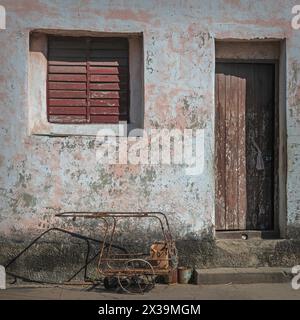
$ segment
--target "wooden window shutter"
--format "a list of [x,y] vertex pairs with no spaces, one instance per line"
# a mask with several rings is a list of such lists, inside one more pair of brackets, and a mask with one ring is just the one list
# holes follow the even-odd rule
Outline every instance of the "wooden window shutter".
[[48,62],[47,101],[48,122],[57,123],[117,123],[121,120],[125,120],[129,121],[129,59],[128,40],[125,38],[101,38],[79,37],[49,37],[48,46]]

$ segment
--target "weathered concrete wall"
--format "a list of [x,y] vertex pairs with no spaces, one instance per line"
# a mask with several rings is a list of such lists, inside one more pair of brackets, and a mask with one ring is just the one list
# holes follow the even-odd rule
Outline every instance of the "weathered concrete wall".
[[[6,0],[2,2],[7,12],[7,29],[0,32],[0,83],[1,127],[0,183],[1,187],[0,214],[0,236],[5,239],[27,239],[54,224],[65,226],[53,215],[59,211],[84,210],[160,211],[167,212],[177,237],[188,239],[197,239],[212,232],[214,223],[214,83],[215,39],[286,39],[286,82],[286,119],[287,134],[286,141],[288,161],[287,172],[287,212],[280,213],[292,237],[297,233],[297,227],[300,223],[300,141],[300,32],[291,28],[291,11],[294,1],[278,0],[251,1],[222,0],[200,1],[123,1],[69,0],[59,1],[37,0],[24,0],[12,1]],[[144,128],[205,128],[205,165],[203,174],[196,176],[187,176],[181,166],[104,165],[96,161],[95,138],[88,136],[55,137],[32,135],[29,130],[29,95],[31,89],[28,82],[29,62],[29,32],[36,29],[77,30],[103,32],[143,33],[144,45],[144,71],[145,101]],[[95,225],[81,228],[85,233],[95,233]]]

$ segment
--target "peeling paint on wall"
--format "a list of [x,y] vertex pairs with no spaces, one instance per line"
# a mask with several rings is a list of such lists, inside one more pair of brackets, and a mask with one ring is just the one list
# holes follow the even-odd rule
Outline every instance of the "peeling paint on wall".
[[[300,178],[300,144],[292,141],[299,140],[300,130],[300,57],[299,53],[300,31],[290,30],[290,4],[286,1],[263,1],[258,5],[252,1],[213,0],[209,1],[129,1],[69,1],[51,2],[44,0],[28,0],[10,1],[6,0],[1,2],[7,9],[7,30],[0,32],[1,51],[0,94],[1,112],[0,116],[1,138],[0,173],[1,188],[0,213],[0,236],[19,237],[35,234],[54,223],[61,226],[65,223],[53,217],[56,212],[71,210],[99,210],[146,211],[159,210],[167,213],[177,236],[197,239],[205,232],[212,233],[214,224],[214,64],[214,38],[250,39],[261,38],[287,38],[287,78],[288,184],[287,198],[288,206],[288,223],[292,225],[297,222],[300,203]],[[94,32],[137,33],[143,32],[144,42],[145,128],[205,128],[205,170],[203,175],[194,177],[187,176],[181,166],[102,165],[96,162],[95,138],[86,136],[55,137],[28,135],[28,98],[30,90],[28,83],[29,32],[35,29],[85,30]]]

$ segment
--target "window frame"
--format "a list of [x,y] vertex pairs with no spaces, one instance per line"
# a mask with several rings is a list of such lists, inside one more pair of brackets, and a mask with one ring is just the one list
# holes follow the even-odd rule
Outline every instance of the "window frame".
[[[143,33],[139,31],[127,33],[121,33],[117,30],[114,32],[99,32],[66,30],[36,29],[29,32],[29,52],[27,80],[27,84],[28,92],[26,104],[27,114],[27,136],[69,137],[75,136],[84,137],[96,137],[100,130],[108,130],[116,136],[126,136],[135,129],[140,129],[144,128],[145,122],[145,66],[144,43]],[[54,35],[67,36],[81,36],[104,37],[127,37],[129,44],[129,50],[130,94],[130,122],[122,121],[116,124],[75,124],[53,123],[48,122],[47,117],[47,78],[48,36],[56,36]]]
[[[131,82],[130,75],[130,45],[128,37],[120,36],[115,37],[107,36],[95,36],[97,37],[85,36],[53,35],[47,34],[47,69],[46,92],[46,103],[47,121],[52,124],[75,125],[114,125],[120,123],[130,123],[130,107],[131,103],[130,99],[131,93],[130,86]],[[50,45],[50,41],[54,39],[62,39],[66,38],[86,42],[86,46],[83,47],[86,52],[85,57],[86,77],[86,117],[86,121],[50,121],[50,115],[51,117],[49,110],[50,106],[49,99],[50,101],[49,92],[49,79],[50,55],[49,51]],[[91,87],[90,84],[93,83],[90,78],[92,74],[90,69],[91,65],[90,55],[92,50],[91,45],[92,41],[99,41],[103,39],[114,41],[119,39],[126,40],[127,61],[126,72],[127,77],[126,86],[126,112],[122,115],[120,112],[118,115],[118,121],[91,121],[91,102],[92,98],[90,96]],[[70,118],[77,115],[69,115],[69,119]],[[74,98],[68,98],[65,100],[72,99]],[[119,104],[119,112],[121,106]],[[98,62],[95,59],[94,62]],[[98,82],[101,83],[106,83],[104,82]]]

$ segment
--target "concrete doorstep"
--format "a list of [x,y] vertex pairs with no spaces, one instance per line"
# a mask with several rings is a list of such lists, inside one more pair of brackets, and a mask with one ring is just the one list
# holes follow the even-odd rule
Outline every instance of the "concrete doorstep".
[[261,267],[257,268],[223,268],[201,269],[195,269],[195,280],[196,284],[241,284],[264,283],[279,283],[290,282],[293,276],[290,268],[268,267]]
[[4,266],[0,265],[0,290],[5,290],[6,288],[6,274]]

